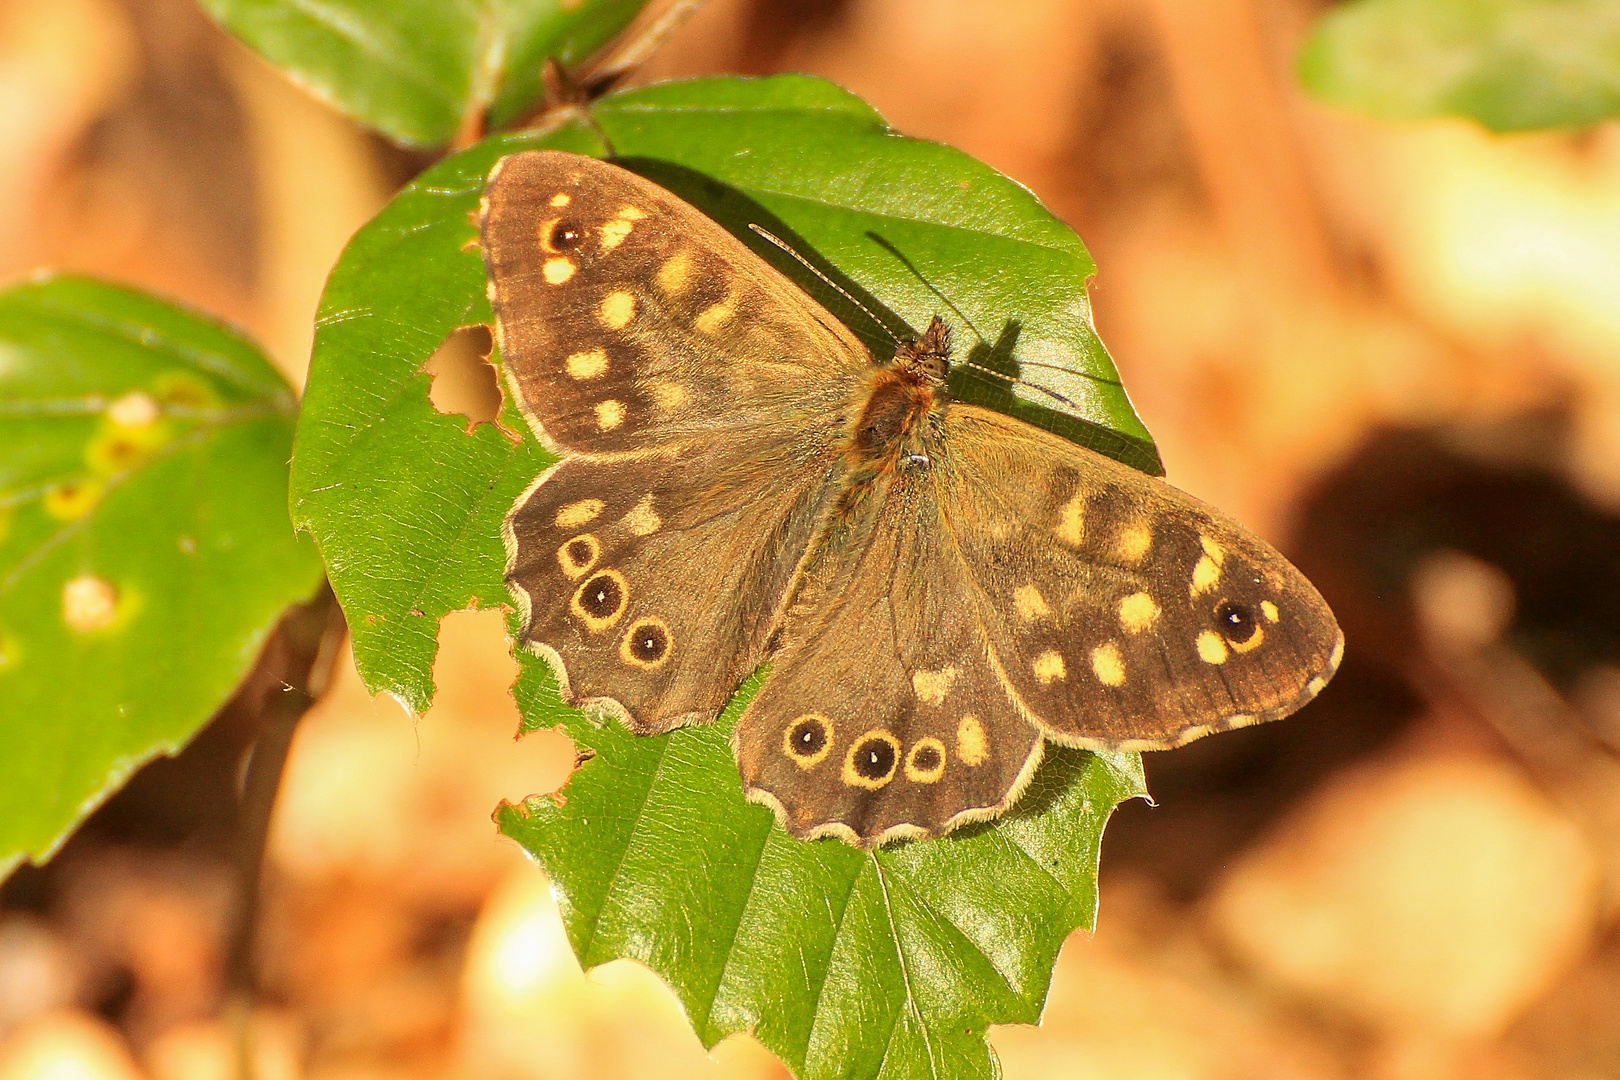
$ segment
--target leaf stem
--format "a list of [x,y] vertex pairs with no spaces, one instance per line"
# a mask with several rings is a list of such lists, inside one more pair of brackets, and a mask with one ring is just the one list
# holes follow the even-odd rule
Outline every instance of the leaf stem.
[[255,948],[258,936],[263,862],[270,822],[290,747],[300,719],[328,688],[346,625],[329,582],[324,581],[314,598],[289,610],[283,617],[254,670],[229,707],[249,710],[255,714],[258,735],[250,751],[242,782],[235,845],[238,890],[228,925],[228,943],[224,973],[226,1020],[233,1030],[238,1080],[251,1080],[254,1073],[249,1026],[258,988]]

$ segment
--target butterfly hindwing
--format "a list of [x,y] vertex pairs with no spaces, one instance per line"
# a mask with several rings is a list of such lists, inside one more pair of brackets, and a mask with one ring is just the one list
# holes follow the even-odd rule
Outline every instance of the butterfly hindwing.
[[739,722],[735,736],[744,785],[751,798],[776,806],[786,828],[800,837],[834,834],[868,848],[894,836],[939,834],[966,822],[995,816],[1014,801],[1042,756],[1043,737],[1022,718],[989,662],[986,635],[972,608],[961,602],[968,585],[957,572],[929,485],[905,478],[880,482],[881,512],[832,533],[807,572],[782,630],[783,647],[773,660],[771,675]]
[[589,451],[633,450],[691,437],[726,438],[726,433],[779,422],[788,414],[830,413],[850,400],[871,360],[863,347],[835,318],[721,227],[664,189],[627,171],[598,160],[555,151],[530,151],[503,158],[487,182],[481,217],[481,234],[503,362],[520,407],[537,431],[559,448]]
[[507,522],[508,582],[524,611],[523,643],[552,659],[569,703],[597,706],[617,715],[635,732],[647,735],[714,718],[738,683],[762,660],[776,609],[810,536],[826,493],[829,462],[782,456],[800,442],[826,444],[829,437],[774,428],[640,455],[570,456],[546,472],[519,501]]
[[1163,749],[1208,733],[1274,719],[1295,711],[1321,689],[1338,664],[1343,642],[1331,612],[1311,584],[1270,546],[1211,507],[1154,478],[1003,415],[954,403],[945,422],[942,499],[981,606],[1003,677],[1033,723],[1055,741],[1099,749]]

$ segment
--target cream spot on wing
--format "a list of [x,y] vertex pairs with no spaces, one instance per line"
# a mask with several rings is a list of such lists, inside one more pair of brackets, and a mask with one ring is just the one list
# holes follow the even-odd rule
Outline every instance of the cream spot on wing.
[[956,733],[956,756],[970,767],[982,764],[989,757],[987,737],[977,716],[966,714],[960,719]]
[[647,536],[656,532],[662,525],[661,517],[654,511],[652,494],[643,496],[623,519],[625,525],[632,534],[638,536]]
[[598,348],[592,350],[577,352],[568,356],[565,362],[565,369],[570,376],[577,380],[587,380],[596,378],[606,371],[609,365],[608,357],[602,349]]
[[1117,552],[1121,560],[1133,565],[1141,562],[1149,553],[1153,544],[1153,531],[1147,523],[1138,522],[1122,527],[1117,540]]
[[1015,608],[1021,618],[1027,621],[1052,614],[1038,589],[1032,584],[1026,584],[1016,589],[1014,595]]
[[1272,623],[1278,622],[1280,617],[1278,608],[1273,602],[1266,600],[1261,602],[1260,607],[1265,618]]
[[64,584],[62,591],[62,616],[68,628],[79,633],[88,633],[107,628],[117,619],[117,594],[110,582],[94,575],[85,574],[71,579]]
[[1200,542],[1206,554],[1218,567],[1224,563],[1225,552],[1220,544],[1206,535],[1200,534]]
[[1044,685],[1049,684],[1054,681],[1063,679],[1066,675],[1066,667],[1062,656],[1053,650],[1047,650],[1035,658],[1032,665],[1032,670],[1038,681]]
[[603,325],[610,329],[617,330],[622,329],[629,324],[636,311],[636,301],[631,293],[624,291],[614,291],[604,298],[599,308],[599,318]]
[[685,251],[680,251],[663,262],[657,273],[658,284],[666,293],[675,294],[681,291],[690,280],[692,265],[691,255]]
[[1146,592],[1138,592],[1125,597],[1121,602],[1119,608],[1119,617],[1121,625],[1127,632],[1138,633],[1151,627],[1160,614],[1160,609],[1156,602]]
[[1196,596],[1208,591],[1212,588],[1220,578],[1221,572],[1218,563],[1207,554],[1200,557],[1194,568],[1190,588],[1191,595]]
[[633,229],[633,225],[631,221],[620,218],[616,218],[605,223],[599,228],[600,248],[604,253],[612,251],[624,241]]
[[601,431],[610,431],[621,425],[624,419],[625,411],[623,404],[613,398],[596,403],[595,410],[598,426]]
[[671,381],[655,381],[648,386],[648,390],[656,403],[663,412],[672,413],[678,409],[685,403],[687,395],[685,387],[679,383]]
[[588,523],[600,515],[606,504],[600,499],[588,498],[560,507],[555,518],[555,525],[564,528],[571,528]]
[[1327,678],[1320,676],[1315,676],[1307,683],[1307,689],[1310,694],[1315,695],[1320,693],[1327,683]]
[[736,301],[729,298],[711,306],[696,317],[695,326],[701,333],[712,334],[732,319],[736,310]]
[[571,200],[571,194],[560,192],[553,195],[549,201],[550,206],[558,208],[564,207],[570,204]]
[[543,264],[542,273],[547,283],[553,285],[560,285],[569,281],[576,271],[576,266],[570,258],[558,256],[549,259]]
[[642,220],[646,217],[646,213],[637,206],[626,204],[620,208],[616,216],[619,218],[631,221],[637,221]]
[[1201,659],[1207,663],[1214,664],[1224,663],[1228,656],[1226,644],[1221,637],[1212,631],[1207,630],[1200,633],[1196,641],[1197,652]]
[[949,665],[936,671],[920,670],[914,673],[912,679],[915,693],[919,699],[933,705],[941,704],[950,691],[960,672],[956,666]]
[[1079,546],[1084,540],[1084,512],[1086,499],[1084,492],[1077,492],[1059,511],[1058,519],[1053,531],[1059,539],[1071,545]]
[[1336,669],[1340,663],[1342,659],[1344,651],[1344,639],[1342,633],[1338,638],[1330,655],[1329,662],[1330,666]]
[[1122,656],[1118,647],[1114,642],[1108,642],[1093,649],[1091,657],[1093,671],[1099,681],[1108,686],[1118,686],[1124,683],[1126,674]]

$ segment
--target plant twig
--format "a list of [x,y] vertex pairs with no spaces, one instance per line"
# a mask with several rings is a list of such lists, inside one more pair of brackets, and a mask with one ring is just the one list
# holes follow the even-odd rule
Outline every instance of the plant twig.
[[227,1020],[234,1029],[238,1078],[251,1080],[253,1068],[248,1026],[258,987],[254,954],[258,935],[262,870],[268,830],[289,749],[300,719],[327,689],[345,630],[343,616],[329,583],[324,582],[314,599],[288,610],[264,649],[255,669],[228,707],[249,711],[256,719],[257,736],[250,750],[242,785],[234,847],[238,889],[230,917],[224,976]]

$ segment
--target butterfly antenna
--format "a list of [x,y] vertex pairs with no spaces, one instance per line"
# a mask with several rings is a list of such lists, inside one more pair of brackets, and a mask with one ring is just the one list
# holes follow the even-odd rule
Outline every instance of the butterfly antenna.
[[861,311],[888,336],[898,346],[902,341],[868,307],[790,246],[758,224],[750,223],[749,229],[790,256]]

